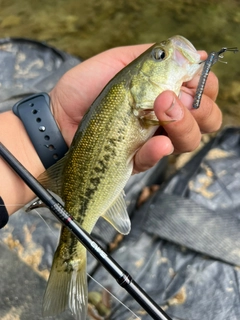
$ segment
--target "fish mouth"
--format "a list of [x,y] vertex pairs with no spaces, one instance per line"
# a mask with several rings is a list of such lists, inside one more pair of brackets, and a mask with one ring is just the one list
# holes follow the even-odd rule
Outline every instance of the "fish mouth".
[[178,35],[169,39],[171,42],[174,48],[174,56],[175,60],[178,64],[178,65],[182,66],[187,63],[194,64],[198,64],[201,62],[200,55],[190,41],[183,37],[183,36]]

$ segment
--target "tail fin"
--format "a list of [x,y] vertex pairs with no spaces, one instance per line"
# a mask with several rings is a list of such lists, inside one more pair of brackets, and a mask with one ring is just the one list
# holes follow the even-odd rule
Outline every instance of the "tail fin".
[[86,250],[85,253],[85,257],[81,256],[81,260],[75,261],[67,261],[59,257],[57,249],[55,254],[51,271],[43,301],[43,316],[53,316],[58,314],[69,308],[72,313],[77,320],[85,320],[87,315],[87,306],[88,300],[86,266]]

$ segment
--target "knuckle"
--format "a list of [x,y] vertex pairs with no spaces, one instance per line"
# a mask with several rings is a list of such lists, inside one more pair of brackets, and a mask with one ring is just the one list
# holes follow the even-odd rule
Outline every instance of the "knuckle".
[[187,126],[185,126],[184,130],[181,131],[181,135],[178,136],[174,139],[173,144],[175,148],[175,152],[179,153],[184,152],[190,152],[195,150],[199,145],[201,141],[201,133],[199,128],[196,122],[195,121],[191,121]]
[[208,101],[202,111],[198,116],[197,120],[199,127],[200,128],[202,132],[209,133],[219,130],[222,124],[222,113],[221,111],[216,104],[212,101],[210,102]]
[[216,75],[211,71],[210,72],[208,76],[206,85],[204,90],[204,94],[205,94],[210,97],[213,101],[215,101],[217,97],[219,88],[219,81]]

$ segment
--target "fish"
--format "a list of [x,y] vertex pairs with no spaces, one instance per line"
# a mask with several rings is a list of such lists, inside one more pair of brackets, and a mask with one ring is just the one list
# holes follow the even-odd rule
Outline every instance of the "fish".
[[[84,230],[90,233],[100,217],[104,218],[120,233],[125,235],[130,232],[131,225],[124,198],[124,188],[133,171],[133,158],[138,149],[154,134],[160,123],[155,114],[153,108],[156,97],[165,90],[172,90],[178,95],[183,82],[191,80],[202,67],[200,55],[190,41],[182,36],[177,35],[152,46],[119,72],[105,87],[92,104],[80,123],[68,152],[64,157],[40,176],[39,180],[45,187],[62,198],[65,208]],[[61,230],[59,243],[55,252],[48,282],[43,301],[43,316],[54,316],[68,308],[77,320],[84,320],[87,316],[88,295],[86,266],[87,262],[86,249],[64,225]]]

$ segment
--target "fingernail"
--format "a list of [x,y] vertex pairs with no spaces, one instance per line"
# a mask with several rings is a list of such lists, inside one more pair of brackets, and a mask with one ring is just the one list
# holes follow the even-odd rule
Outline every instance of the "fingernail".
[[170,116],[171,120],[176,120],[174,121],[181,120],[183,117],[183,111],[179,104],[177,102],[175,98],[174,97],[171,105],[170,108],[165,111],[165,113],[169,118]]
[[174,146],[172,145],[170,150],[166,155],[166,156],[171,155],[174,151]]

